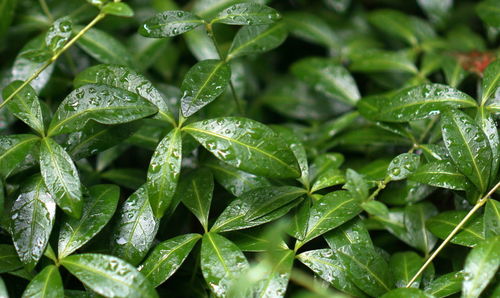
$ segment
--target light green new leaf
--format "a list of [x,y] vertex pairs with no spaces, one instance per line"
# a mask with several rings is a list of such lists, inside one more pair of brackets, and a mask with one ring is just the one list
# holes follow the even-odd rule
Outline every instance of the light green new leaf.
[[40,152],[40,171],[47,188],[60,208],[68,214],[76,218],[80,218],[83,208],[81,185],[79,175],[75,165],[70,157],[62,147],[53,140],[49,138],[44,138],[41,143]]
[[464,269],[464,280],[462,284],[462,297],[467,298],[472,298],[479,297],[482,291],[483,291],[494,276],[500,265],[500,236],[495,236],[484,241],[474,247],[466,257]]
[[181,180],[176,195],[180,196],[184,205],[196,216],[205,230],[208,230],[208,224],[209,214],[212,198],[214,187],[213,175],[212,175],[211,171],[205,168],[201,168],[190,173]]
[[459,170],[472,181],[477,188],[482,192],[487,190],[492,164],[492,153],[488,139],[483,130],[475,123],[473,119],[464,113],[458,110],[451,110],[443,113],[441,120],[443,139],[452,159]]
[[407,178],[410,180],[415,181],[433,186],[456,190],[466,190],[472,187],[471,182],[463,174],[459,172],[456,166],[451,162],[447,160],[440,160],[428,163],[421,166]]
[[34,145],[40,141],[39,137],[29,134],[20,134],[18,135],[12,135],[0,136],[0,174],[4,179],[8,177],[14,170],[18,168],[29,155]]
[[143,98],[135,94],[122,89],[104,85],[89,84],[76,89],[65,98],[55,113],[49,127],[48,132],[49,136],[77,131],[82,129],[89,120],[93,120],[102,124],[118,124],[130,122],[136,120],[155,114],[158,110],[155,105]]
[[250,267],[246,258],[236,245],[224,237],[212,232],[204,234],[202,241],[200,262],[203,275],[209,287],[216,296],[224,296],[231,286],[233,281],[236,280],[239,275]]
[[218,60],[203,60],[192,67],[185,76],[181,88],[182,93],[181,104],[181,109],[184,117],[189,117],[214,100],[224,92],[231,78],[231,70],[229,66],[226,62]]
[[277,178],[295,178],[300,176],[300,170],[293,152],[288,148],[287,144],[278,138],[276,133],[266,126],[258,122],[246,118],[234,117],[224,117],[197,122],[182,128],[190,134],[208,150],[218,158],[223,161],[242,170],[261,176]]
[[278,22],[268,25],[246,26],[239,30],[234,39],[228,54],[227,59],[228,61],[240,56],[262,53],[269,51],[277,47],[283,43],[287,36],[287,30],[284,22]]
[[[392,255],[389,263],[393,276],[395,282],[395,286],[399,288],[405,287],[412,278],[417,272],[423,264],[424,260],[417,253],[413,252],[399,252]],[[421,274],[415,282],[411,284],[411,287],[419,288],[422,277]]]
[[166,11],[161,13],[160,13],[149,19],[139,28],[139,33],[144,36],[154,38],[171,37],[176,36],[189,31],[205,23],[204,21],[192,13],[184,11]]
[[278,20],[281,16],[277,11],[270,7],[257,3],[248,2],[242,3],[235,4],[219,12],[215,18],[211,20],[211,23],[220,23],[232,25],[258,25],[271,24]]
[[401,180],[406,178],[413,172],[417,169],[420,163],[420,156],[416,154],[412,153],[404,153],[395,157],[391,162],[388,167],[387,171],[387,175],[393,180]]
[[155,247],[140,267],[140,270],[148,280],[149,279],[153,286],[156,287],[160,285],[176,272],[176,271],[182,264],[198,241],[202,236],[198,234],[186,234],[184,235],[178,236],[162,242]]
[[120,193],[120,189],[114,185],[96,185],[89,188],[89,195],[83,197],[83,208],[82,217],[78,220],[69,216],[65,216],[61,224],[61,229],[59,233],[58,252],[59,258],[63,258],[71,254],[86,243],[102,230],[109,221],[115,212],[117,206]]
[[329,231],[346,222],[361,212],[362,210],[360,206],[361,201],[353,197],[348,191],[334,191],[324,196],[319,200],[314,202],[311,208],[308,224],[308,228],[304,239],[302,243],[306,242]]
[[500,15],[499,17],[500,9],[500,3],[496,0],[484,0],[477,5],[476,8],[477,13],[484,22],[493,27],[500,27]]
[[355,81],[346,69],[333,59],[317,58],[305,58],[293,64],[291,70],[294,75],[308,84],[318,91],[334,98],[336,98],[350,105],[354,105],[360,99],[360,94]]
[[125,17],[131,17],[134,15],[134,11],[132,9],[128,4],[120,2],[113,2],[111,3],[107,3],[101,10],[101,12],[111,15]]
[[0,244],[0,273],[11,272],[22,267],[23,265],[20,260],[17,254],[15,247],[11,245],[4,244]]
[[147,186],[149,201],[154,214],[157,218],[161,218],[169,206],[176,191],[178,179],[180,174],[182,157],[182,146],[181,131],[178,129],[174,129],[159,143],[153,155],[148,169],[147,180]]
[[365,297],[366,295],[349,279],[346,267],[336,255],[332,249],[320,249],[303,252],[296,257],[305,265],[310,268],[313,272],[339,290],[355,297]]
[[25,298],[29,297],[32,298],[64,298],[64,290],[62,280],[59,271],[57,267],[53,265],[48,265],[39,273],[34,277],[28,285],[23,293],[22,297]]
[[155,118],[163,119],[171,123],[175,122],[174,118],[167,103],[168,100],[165,97],[152,83],[141,74],[126,66],[118,65],[112,65],[102,64],[87,68],[76,76],[74,80],[74,85],[76,89],[88,84],[100,84],[107,85],[128,91],[136,94],[148,100],[158,107],[159,111]]
[[290,209],[298,202],[297,198],[306,193],[306,190],[297,187],[287,186],[276,187],[271,185],[270,187],[258,188],[245,193],[231,202],[217,219],[211,229],[214,232],[221,232],[242,229],[258,225],[272,220],[283,215],[280,210],[284,208]]
[[[467,211],[454,210],[452,211],[446,211],[434,216],[427,220],[426,227],[435,235],[441,239],[445,239],[465,216]],[[485,239],[484,232],[484,226],[483,217],[472,217],[462,228],[459,233],[452,238],[450,242],[456,244],[466,246],[473,247]]]
[[500,235],[500,202],[493,199],[489,199],[486,204],[484,215],[484,227],[485,237],[488,238]]
[[133,265],[139,264],[148,252],[153,242],[159,227],[159,220],[154,217],[148,198],[148,194],[145,185],[143,185],[125,201],[117,213],[117,218],[111,238],[111,250],[112,254],[121,258]]
[[[6,105],[9,111],[40,134],[44,134],[44,125],[42,112],[39,100],[36,91],[28,84],[11,99]],[[3,98],[7,98],[24,83],[21,81],[14,81],[4,88],[2,94]]]
[[[485,104],[488,100],[495,92],[500,85],[500,61],[492,61],[484,71],[483,76],[482,84],[482,88],[481,105]],[[499,6],[499,13],[500,11],[500,4]]]
[[13,242],[20,260],[24,264],[26,269],[32,270],[43,254],[47,245],[55,219],[56,206],[41,177],[35,176],[30,178],[22,187],[19,195],[14,202],[10,214],[11,221],[10,226]]
[[375,96],[363,98],[358,104],[359,111],[364,116],[370,119],[375,120],[391,122],[405,122],[423,119],[431,117],[441,112],[449,110],[451,108],[463,108],[476,107],[477,105],[473,98],[466,94],[458,90],[445,85],[437,84],[425,84],[414,87],[410,87],[402,90],[391,96]]
[[144,276],[133,266],[118,258],[111,256],[99,254],[80,254],[70,256],[60,260],[61,265],[65,267],[70,273],[74,275],[84,284],[98,294],[109,297],[153,298],[158,296],[154,288]]
[[460,291],[462,286],[463,278],[463,271],[457,272],[451,272],[443,275],[437,278],[424,288],[425,292],[437,298],[446,297],[456,293]]
[[53,25],[49,28],[46,34],[45,41],[48,48],[54,53],[55,53],[62,49],[67,42],[71,38],[73,23],[69,17],[63,17],[54,21]]

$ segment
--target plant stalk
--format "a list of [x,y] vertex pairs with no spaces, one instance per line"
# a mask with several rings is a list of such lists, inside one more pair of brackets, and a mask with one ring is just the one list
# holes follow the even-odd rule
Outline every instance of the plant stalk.
[[441,244],[426,261],[419,270],[408,283],[405,288],[409,288],[413,283],[418,278],[434,259],[441,251],[460,230],[475,213],[478,210],[486,203],[489,198],[500,186],[500,182],[498,182],[485,196],[481,198],[461,221],[452,231]]

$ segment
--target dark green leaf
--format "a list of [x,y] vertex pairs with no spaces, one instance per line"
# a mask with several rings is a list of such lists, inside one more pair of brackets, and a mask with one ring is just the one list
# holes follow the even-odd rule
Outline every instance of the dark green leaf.
[[81,185],[79,175],[77,170],[71,158],[62,147],[53,140],[49,138],[44,138],[41,143],[40,154],[40,170],[47,188],[60,208],[68,214],[76,218],[80,218],[83,208]]
[[69,17],[63,17],[54,21],[53,25],[48,30],[45,38],[45,42],[47,46],[51,51],[55,53],[61,50],[67,42],[71,37],[72,33],[72,29],[73,23]]
[[203,145],[208,150],[218,158],[233,166],[245,171],[258,175],[268,177],[285,178],[300,177],[300,172],[297,162],[293,153],[284,142],[276,138],[276,133],[266,126],[258,122],[246,118],[230,117],[225,117],[197,122],[182,128],[189,133]]
[[23,186],[19,195],[14,202],[10,214],[11,219],[10,228],[14,245],[21,261],[25,264],[25,268],[32,270],[43,254],[48,242],[54,222],[56,208],[55,203],[45,186],[44,182],[40,176],[34,176],[27,181]]
[[288,250],[279,250],[271,252],[272,259],[271,261],[267,260],[269,264],[266,264],[268,268],[265,279],[258,282],[254,291],[253,295],[256,295],[260,297],[278,297],[283,296],[286,291],[291,273],[295,256],[295,252],[292,250],[286,249]]
[[8,177],[29,155],[34,145],[40,141],[39,137],[29,134],[21,134],[19,135],[14,135],[0,136],[0,174],[4,179]]
[[336,250],[343,246],[356,245],[363,245],[366,249],[375,250],[369,233],[362,220],[358,216],[332,231],[325,234],[324,237],[331,249]]
[[[482,104],[486,103],[491,96],[493,95],[500,85],[500,61],[492,61],[485,70],[483,74],[482,88],[481,103]],[[500,13],[500,4],[498,7]],[[500,20],[499,25],[500,27]]]
[[[395,283],[396,287],[400,288],[405,287],[412,278],[417,272],[423,264],[424,260],[420,256],[414,252],[399,252],[392,255],[390,261],[389,265],[391,269]],[[421,279],[423,277],[419,276],[415,282],[410,286],[415,288],[419,288]]]
[[476,8],[477,13],[484,22],[493,27],[500,27],[500,19],[499,15],[500,9],[500,4],[495,0],[484,0],[477,5]]
[[83,197],[83,208],[82,217],[78,220],[72,217],[66,216],[61,224],[61,229],[59,233],[58,252],[59,258],[63,258],[69,255],[86,243],[102,230],[109,221],[115,212],[119,197],[120,191],[118,187],[114,185],[97,185],[89,188],[89,195]]
[[311,188],[311,192],[315,192],[322,189],[336,185],[343,184],[346,180],[346,178],[342,170],[336,169],[329,169],[327,170],[322,173],[315,179]]
[[382,217],[387,217],[389,213],[389,210],[387,206],[383,203],[378,201],[372,201],[374,200],[370,201],[364,202],[361,205],[364,211],[371,215]]
[[368,20],[379,29],[393,36],[401,39],[405,41],[411,45],[415,45],[419,42],[413,31],[411,23],[411,19],[405,14],[401,12],[395,10],[385,9],[381,9],[370,13]]
[[203,237],[201,251],[201,269],[204,277],[210,288],[216,296],[224,296],[230,287],[232,282],[243,272],[248,269],[249,265],[247,260],[243,254],[236,245],[222,236],[211,232],[205,234]]
[[215,18],[211,20],[211,23],[222,23],[232,25],[258,25],[271,24],[278,20],[280,17],[279,13],[274,9],[267,6],[256,3],[249,2],[247,3],[241,3],[235,4],[221,11]]
[[416,298],[432,298],[432,296],[430,296],[425,293],[421,290],[414,288],[398,288],[400,289],[395,289],[381,296],[381,298],[405,298],[409,297]]
[[287,36],[287,30],[284,22],[277,22],[277,23],[269,25],[245,26],[239,30],[234,39],[228,54],[227,59],[228,61],[240,56],[261,53],[269,51],[277,47],[283,43]]
[[414,247],[422,251],[427,255],[433,248],[437,241],[436,237],[426,229],[426,220],[431,217],[437,214],[438,212],[437,208],[429,202],[424,202],[413,205],[406,206],[404,216],[405,214],[404,221],[407,232],[408,242]]
[[57,267],[53,265],[49,265],[44,268],[40,273],[38,273],[28,285],[23,293],[22,297],[51,298],[64,298],[64,292],[62,280],[59,272]]
[[146,173],[142,170],[134,168],[115,168],[101,173],[100,178],[108,180],[123,187],[134,190],[138,189],[142,185],[146,182]]
[[126,17],[131,17],[134,15],[134,11],[130,8],[130,6],[125,3],[117,2],[113,2],[105,5],[101,10],[101,12],[111,15]]
[[500,163],[500,139],[498,130],[496,122],[491,114],[486,107],[482,106],[483,107],[479,107],[478,112],[476,115],[476,122],[482,129],[486,136],[490,146],[492,153],[492,162],[490,174],[490,182],[495,181]]
[[143,185],[125,201],[117,213],[118,217],[115,225],[111,239],[111,252],[115,255],[134,265],[139,264],[149,250],[155,238],[159,225],[159,221],[154,216],[148,198],[146,187]]
[[366,181],[362,175],[351,169],[348,169],[346,173],[346,182],[343,188],[349,191],[352,196],[360,201],[363,201],[367,199],[369,194],[369,189]]
[[150,280],[151,284],[156,287],[163,283],[171,276],[172,276],[185,260],[195,245],[201,237],[199,234],[187,234],[172,238],[161,243],[156,246],[149,255],[147,259],[142,263],[140,271],[143,273],[146,278]]
[[[445,239],[465,216],[467,212],[463,211],[455,210],[453,211],[445,211],[427,220],[426,225],[429,230],[435,235],[441,239]],[[457,235],[452,238],[450,242],[455,244],[473,247],[485,239],[484,234],[483,218],[472,217],[464,226]]]
[[453,272],[445,274],[439,277],[432,281],[429,285],[425,287],[424,291],[429,294],[437,298],[446,297],[451,295],[460,291],[461,289],[463,278],[463,271]]
[[285,15],[285,20],[291,33],[296,36],[307,41],[331,48],[338,47],[339,43],[338,38],[334,30],[330,26],[330,25],[318,16],[312,13],[300,12],[295,11]]
[[500,202],[493,199],[489,199],[486,204],[484,215],[484,227],[485,237],[488,238],[500,235]]
[[[44,127],[41,107],[35,90],[29,85],[27,85],[20,91],[8,102],[7,107],[11,113],[34,129],[40,134],[44,134]],[[21,81],[14,81],[2,90],[3,98],[7,98],[24,83]]]
[[179,196],[181,196],[183,204],[196,216],[205,230],[208,230],[208,221],[214,186],[213,176],[209,169],[201,168],[190,173],[181,180],[177,191]]
[[480,243],[470,251],[465,261],[464,272],[464,280],[462,284],[462,297],[472,298],[473,297],[479,297],[482,292],[493,278],[500,265],[500,236],[495,236]]
[[143,298],[158,297],[154,289],[146,278],[131,265],[118,258],[106,255],[98,254],[81,254],[67,257],[59,261],[68,271],[74,275],[84,284],[95,292],[101,295],[111,297],[139,297]]
[[404,153],[395,157],[391,162],[387,170],[387,175],[393,180],[401,180],[406,178],[415,171],[418,167],[420,163],[420,156],[416,154],[410,153]]
[[218,60],[204,60],[194,65],[187,73],[182,83],[181,90],[183,94],[181,100],[181,105],[182,113],[185,117],[189,117],[214,100],[224,92],[231,78],[231,70],[226,62]]
[[23,265],[20,260],[14,247],[15,246],[4,244],[0,244],[0,273],[9,272],[13,271],[22,267]]
[[349,68],[353,71],[366,72],[370,73],[371,72],[392,71],[405,73],[416,74],[418,71],[412,59],[407,52],[401,51],[397,52],[377,50],[365,50],[361,51],[358,51],[351,54],[352,63]]
[[17,0],[5,0],[7,1],[3,1],[1,6],[0,7],[0,39],[4,39],[3,38],[9,27],[14,16]]
[[181,131],[178,129],[174,129],[159,143],[153,155],[148,169],[147,182],[147,189],[150,204],[154,214],[157,218],[161,218],[169,206],[175,193],[180,172],[182,157],[182,146]]
[[184,11],[165,11],[147,20],[139,29],[139,33],[144,36],[153,38],[172,37],[189,31],[203,24],[204,21],[192,13]]
[[417,0],[420,7],[421,7],[432,22],[438,24],[443,24],[451,9],[453,5],[453,1],[447,0],[448,1],[436,0]]
[[155,114],[158,110],[152,103],[137,95],[124,90],[109,86],[89,84],[75,90],[66,97],[55,113],[47,133],[51,136],[59,134],[73,132],[82,129],[89,120],[93,120],[102,124],[118,124],[130,122],[139,119]]
[[473,119],[461,111],[455,110],[451,110],[444,113],[441,119],[443,139],[452,159],[459,170],[472,181],[481,192],[486,190],[490,174],[492,162],[492,153],[488,139],[482,129],[476,125]]
[[433,186],[457,190],[464,190],[468,189],[472,186],[469,180],[461,173],[460,173],[455,165],[449,161],[445,160],[441,160],[428,163],[421,166],[413,173],[407,179],[423,183],[428,184]]

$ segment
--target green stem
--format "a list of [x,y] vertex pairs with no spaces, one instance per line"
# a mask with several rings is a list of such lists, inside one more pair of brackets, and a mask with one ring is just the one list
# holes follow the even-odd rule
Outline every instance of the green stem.
[[65,44],[65,46],[58,51],[44,64],[15,90],[15,91],[0,104],[0,109],[2,108],[11,100],[25,87],[38,77],[41,73],[53,63],[68,49],[82,36],[96,24],[107,15],[104,13],[100,13],[86,26],[72,38],[69,42]]
[[500,186],[500,182],[498,182],[486,195],[479,200],[477,202],[474,206],[461,221],[452,231],[441,244],[432,254],[421,267],[418,271],[408,283],[405,288],[409,288],[415,281],[423,272],[441,251],[460,230],[468,221],[475,213],[478,210],[486,203],[489,198]]
[[[226,60],[222,54],[222,52],[219,47],[212,27],[212,23],[207,23],[205,27],[206,27],[207,33],[208,35],[211,39],[216,49],[218,55],[221,60]],[[240,100],[237,95],[234,85],[231,78],[230,77],[229,83],[232,95],[236,105],[238,112],[242,115],[244,115],[244,111],[241,104]]]

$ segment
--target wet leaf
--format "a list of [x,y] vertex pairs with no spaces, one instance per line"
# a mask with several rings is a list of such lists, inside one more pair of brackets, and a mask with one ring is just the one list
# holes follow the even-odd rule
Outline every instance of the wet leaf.
[[61,265],[65,267],[70,273],[74,275],[84,284],[95,292],[103,296],[120,297],[159,297],[154,289],[146,278],[131,265],[118,258],[106,255],[98,254],[80,254],[70,256],[60,260]]
[[6,272],[10,272],[20,268],[24,266],[23,265],[20,260],[17,254],[15,247],[11,245],[4,244],[0,244],[0,272],[2,273]]
[[406,178],[414,172],[418,167],[420,163],[420,156],[416,154],[410,153],[404,153],[395,157],[391,162],[387,170],[387,175],[393,180],[401,180]]
[[54,21],[54,22],[47,32],[45,39],[45,43],[50,50],[55,53],[61,50],[65,45],[71,37],[72,31],[73,23],[69,17],[63,17]]
[[[41,107],[36,92],[29,84],[22,89],[8,102],[6,106],[11,113],[24,122],[40,134],[44,134],[44,125]],[[3,98],[7,98],[17,90],[23,83],[22,81],[14,81],[2,90]]]
[[222,10],[215,18],[211,20],[211,23],[220,23],[232,25],[258,25],[271,24],[280,19],[279,13],[274,9],[267,6],[256,3],[249,2],[247,3],[241,3],[235,4],[227,8]]
[[[419,255],[414,252],[400,252],[392,255],[390,261],[389,265],[392,271],[393,277],[395,281],[395,286],[399,288],[404,288],[409,282],[417,272],[423,264],[424,260]],[[419,288],[422,276],[419,276],[416,281],[410,286],[414,288]]]
[[426,227],[426,220],[438,213],[437,207],[428,202],[421,203],[418,203],[414,205],[405,206],[404,217],[405,215],[404,221],[407,232],[408,241],[410,245],[422,251],[427,255],[433,248],[437,241],[437,239]]
[[364,201],[368,198],[369,194],[369,190],[367,182],[362,175],[351,169],[346,170],[346,182],[343,187],[343,188],[347,190],[352,196],[360,201]]
[[[445,239],[449,234],[465,216],[467,212],[456,210],[451,211],[446,211],[439,214],[428,219],[425,226],[436,236],[441,239]],[[484,235],[483,218],[472,217],[469,221],[460,231],[459,233],[452,238],[450,242],[455,244],[473,247],[485,239]]]
[[486,204],[484,215],[484,227],[485,237],[488,238],[500,235],[500,202],[493,199],[489,199]]
[[192,13],[184,11],[165,11],[147,20],[139,29],[139,33],[144,36],[153,38],[172,37],[189,31],[205,23],[204,21]]
[[34,277],[28,285],[23,293],[22,297],[59,298],[64,298],[64,292],[62,280],[59,272],[57,267],[53,265],[48,265],[39,273]]
[[117,2],[111,2],[113,3],[108,3],[100,10],[104,13],[111,15],[119,16],[124,17],[132,17],[134,14],[134,12],[130,6],[125,3]]
[[292,250],[280,250],[272,252],[272,261],[267,262],[271,264],[266,264],[268,267],[267,275],[265,279],[258,282],[252,295],[257,295],[261,297],[282,297],[285,295],[292,269],[295,256],[295,252]]
[[470,182],[463,174],[459,172],[456,166],[451,161],[444,160],[427,163],[421,166],[407,178],[410,180],[431,185],[433,186],[457,190],[467,190],[472,186]]
[[198,219],[205,230],[208,230],[208,226],[209,214],[212,198],[214,187],[214,181],[212,173],[208,169],[202,168],[189,173],[186,177],[183,177],[178,188],[178,193],[181,198],[183,203]]
[[29,134],[23,134],[17,135],[12,135],[0,136],[0,175],[4,178],[6,178],[25,160],[32,150],[33,146],[41,140],[37,136]]
[[439,298],[442,297],[446,297],[451,295],[460,291],[461,289],[463,278],[463,272],[459,271],[460,272],[451,272],[443,275],[439,277],[432,281],[429,285],[425,287],[424,291],[429,294]]

